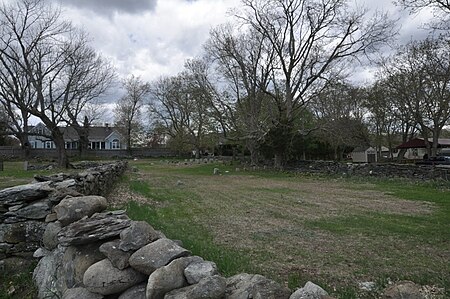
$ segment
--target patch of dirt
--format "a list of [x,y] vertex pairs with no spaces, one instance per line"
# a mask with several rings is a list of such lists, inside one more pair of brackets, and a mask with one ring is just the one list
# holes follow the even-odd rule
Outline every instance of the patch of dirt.
[[123,208],[128,202],[133,201],[139,204],[144,205],[149,205],[153,207],[160,208],[165,207],[166,204],[148,198],[142,195],[137,193],[130,190],[129,187],[123,184],[117,184],[109,193],[106,197],[108,204],[111,208]]

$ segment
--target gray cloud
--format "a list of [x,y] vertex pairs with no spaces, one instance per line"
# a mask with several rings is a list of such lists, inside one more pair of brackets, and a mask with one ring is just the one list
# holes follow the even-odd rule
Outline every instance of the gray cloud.
[[70,0],[58,0],[62,5],[73,6],[71,7],[88,9],[98,14],[109,15],[113,13],[120,13],[139,14],[145,12],[150,11],[154,9],[156,5],[158,0],[76,0],[78,1]]

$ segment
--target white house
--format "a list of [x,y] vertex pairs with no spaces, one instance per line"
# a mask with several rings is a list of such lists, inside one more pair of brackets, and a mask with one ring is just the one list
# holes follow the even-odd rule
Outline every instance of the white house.
[[[89,143],[88,147],[91,149],[106,150],[128,149],[126,143],[123,137],[116,128],[106,125],[104,126],[95,126],[89,127]],[[32,148],[43,149],[51,149],[55,148],[55,144],[51,139],[51,134],[49,129],[42,123],[38,123],[37,125],[29,129],[29,142]],[[64,135],[65,145],[66,149],[79,149],[79,138],[77,132],[71,127],[60,127]]]

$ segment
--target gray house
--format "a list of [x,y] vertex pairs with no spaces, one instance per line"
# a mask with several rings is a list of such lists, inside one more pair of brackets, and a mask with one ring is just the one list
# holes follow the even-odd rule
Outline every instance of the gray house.
[[358,163],[372,163],[377,162],[377,158],[376,151],[373,147],[357,147],[352,151],[351,156],[353,162]]
[[[119,132],[117,128],[106,125],[104,126],[93,126],[89,127],[89,142],[88,149],[105,150],[112,150],[127,149],[127,146],[123,136]],[[32,148],[43,149],[54,149],[55,145],[51,138],[50,130],[42,123],[38,123],[37,125],[29,129],[29,142]],[[79,138],[77,132],[71,127],[59,127],[63,131],[66,149],[79,149]]]

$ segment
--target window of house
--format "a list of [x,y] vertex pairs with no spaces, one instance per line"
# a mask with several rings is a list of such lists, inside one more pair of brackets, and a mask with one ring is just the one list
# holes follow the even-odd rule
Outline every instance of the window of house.
[[52,141],[46,141],[45,144],[45,148],[47,149],[51,149],[52,147]]
[[114,139],[111,143],[111,149],[120,149],[120,143],[118,139]]

